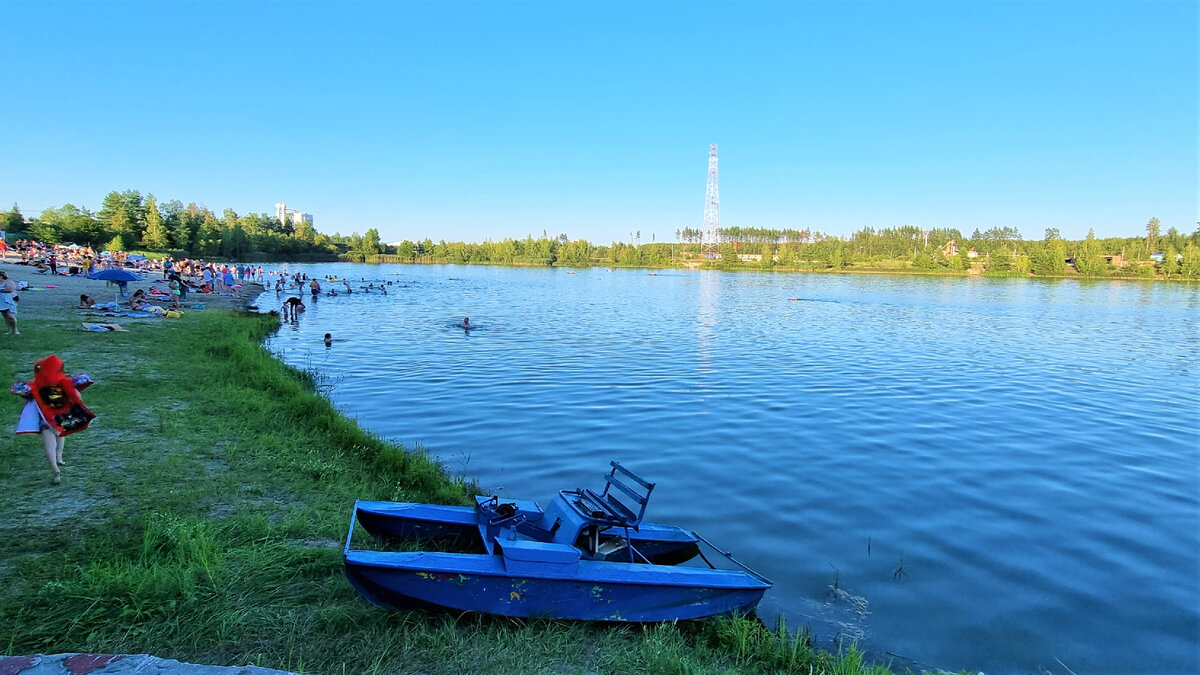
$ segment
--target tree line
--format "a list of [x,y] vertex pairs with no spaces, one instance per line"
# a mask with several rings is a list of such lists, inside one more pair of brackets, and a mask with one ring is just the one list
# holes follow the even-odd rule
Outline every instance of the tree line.
[[595,243],[562,234],[478,242],[404,241],[393,247],[382,242],[376,227],[346,236],[318,233],[310,222],[279,221],[272,213],[239,214],[227,208],[219,216],[207,207],[175,200],[160,203],[153,195],[127,190],[108,192],[98,213],[71,204],[49,208],[27,220],[16,205],[0,215],[0,225],[11,234],[50,243],[72,242],[102,250],[140,249],[181,255],[242,260],[260,257],[362,260],[385,262],[428,262],[470,264],[660,267],[694,264],[723,269],[783,269],[816,270],[873,269],[955,273],[973,269],[992,275],[1060,276],[1069,273],[1091,277],[1124,276],[1200,278],[1200,228],[1188,235],[1171,226],[1164,234],[1157,217],[1146,222],[1145,236],[1098,238],[1091,232],[1083,240],[1064,240],[1057,228],[1046,228],[1041,239],[1025,239],[1015,227],[994,227],[965,236],[958,228],[863,227],[846,238],[812,229],[728,227],[718,231],[717,256],[706,257],[701,229],[676,229],[674,242],[642,242],[641,232],[631,232],[628,242]]
[[364,235],[327,235],[316,231],[311,222],[280,221],[273,213],[250,213],[241,215],[226,207],[219,216],[211,209],[193,202],[185,204],[179,199],[161,202],[152,194],[142,195],[138,190],[111,191],[104,198],[99,212],[71,204],[44,209],[40,215],[27,219],[15,203],[10,210],[0,213],[0,229],[6,230],[10,240],[23,237],[46,243],[73,243],[99,250],[127,251],[137,249],[181,256],[243,260],[265,256],[335,260],[338,255],[354,252],[367,255],[383,252],[378,231],[372,228]]
[[1149,220],[1146,236],[1098,238],[1090,231],[1085,240],[1063,240],[1057,228],[1047,228],[1040,240],[1025,240],[1016,227],[999,227],[973,231],[968,237],[955,228],[925,229],[913,226],[890,228],[864,228],[845,238],[810,230],[776,230],[761,228],[727,228],[720,231],[716,245],[718,255],[710,259],[703,255],[700,230],[677,230],[677,242],[641,243],[640,233],[630,233],[630,241],[602,245],[564,235],[533,237],[480,242],[405,241],[379,255],[349,255],[348,259],[387,262],[425,262],[469,264],[659,267],[679,266],[700,261],[703,266],[724,269],[779,269],[824,270],[869,269],[961,273],[973,268],[994,276],[1058,276],[1076,274],[1091,277],[1127,276],[1200,278],[1200,228],[1188,236],[1173,228],[1161,234],[1158,218]]

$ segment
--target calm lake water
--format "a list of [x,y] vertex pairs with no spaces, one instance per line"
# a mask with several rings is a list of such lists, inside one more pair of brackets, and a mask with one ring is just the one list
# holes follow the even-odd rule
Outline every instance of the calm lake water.
[[[335,404],[370,430],[410,446],[421,445],[448,467],[508,496],[546,501],[557,489],[598,485],[612,458],[658,483],[646,518],[694,528],[776,582],[759,609],[770,626],[782,614],[791,626],[810,624],[820,641],[851,637],[876,655],[922,666],[1000,672],[1197,672],[1200,662],[1200,286],[1175,284],[663,271],[335,264],[290,267],[310,274],[393,282],[387,296],[363,292],[319,299],[272,343],[289,363],[345,379],[331,391]],[[452,326],[466,316],[479,327],[469,333]],[[260,302],[264,310],[280,304],[270,292]],[[342,340],[324,349],[325,331]]]

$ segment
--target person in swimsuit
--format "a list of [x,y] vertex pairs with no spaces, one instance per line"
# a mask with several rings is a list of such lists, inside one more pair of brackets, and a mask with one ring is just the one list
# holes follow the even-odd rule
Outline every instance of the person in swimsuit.
[[0,313],[8,327],[10,334],[15,335],[20,334],[17,328],[16,315],[17,310],[16,299],[16,286],[14,281],[8,278],[8,274],[0,269]]

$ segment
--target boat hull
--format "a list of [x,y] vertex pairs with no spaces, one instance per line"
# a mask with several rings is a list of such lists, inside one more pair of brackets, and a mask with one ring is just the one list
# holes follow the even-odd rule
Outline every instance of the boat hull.
[[348,551],[345,556],[346,575],[354,587],[376,606],[398,609],[438,609],[489,613],[513,617],[636,622],[669,621],[751,611],[771,585],[739,571],[580,560],[529,563],[513,560],[506,555],[433,553],[385,553],[369,551]]

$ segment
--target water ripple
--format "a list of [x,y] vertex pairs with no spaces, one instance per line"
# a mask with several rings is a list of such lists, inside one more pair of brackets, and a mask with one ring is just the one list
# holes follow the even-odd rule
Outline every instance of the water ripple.
[[[423,445],[449,468],[512,496],[544,500],[557,489],[597,483],[610,458],[622,461],[658,484],[648,517],[698,529],[776,581],[760,610],[812,625],[819,639],[850,635],[878,654],[889,650],[921,664],[1002,672],[1057,671],[1057,658],[1079,672],[1189,672],[1200,666],[1200,436],[1196,421],[1200,412],[1200,289],[1186,285],[907,277],[688,273],[582,270],[340,265],[307,267],[310,273],[396,281],[387,296],[363,293],[317,300],[293,330],[282,330],[273,343],[289,362],[343,378],[332,394],[337,405],[372,430],[400,442]],[[326,352],[319,340],[326,330],[345,340]],[[465,315],[479,328],[468,332],[453,326]]]

